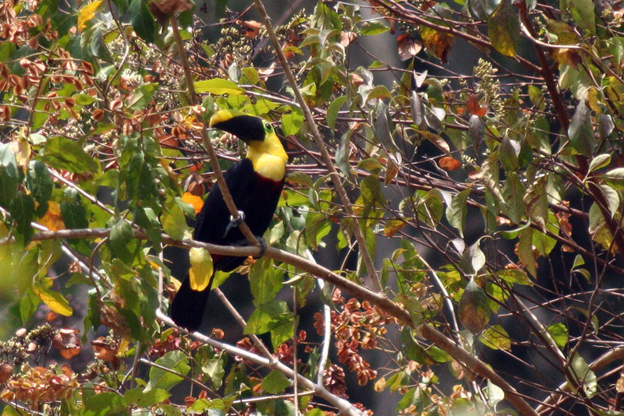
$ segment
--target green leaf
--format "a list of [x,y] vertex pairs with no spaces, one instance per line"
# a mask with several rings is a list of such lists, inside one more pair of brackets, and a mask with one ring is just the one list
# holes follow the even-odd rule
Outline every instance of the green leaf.
[[526,205],[527,212],[533,223],[539,225],[542,229],[546,229],[546,224],[548,217],[548,201],[546,191],[547,177],[543,176],[534,181],[529,187],[523,199]]
[[459,192],[456,196],[451,199],[451,204],[447,206],[446,213],[446,217],[450,225],[457,229],[461,237],[465,237],[463,233],[466,224],[467,208],[467,198],[470,193],[470,189],[466,189],[466,190]]
[[517,16],[510,0],[502,0],[501,2],[488,19],[488,35],[491,39],[492,45],[497,51],[506,56],[515,57],[520,38],[520,28]]
[[304,118],[302,113],[298,110],[293,110],[293,111],[282,116],[282,120],[281,123],[283,132],[285,136],[296,135],[300,129],[303,124]]
[[479,336],[479,340],[485,345],[490,348],[495,350],[499,349],[507,351],[511,351],[511,341],[509,335],[505,329],[500,325],[495,325],[490,327],[486,330]]
[[464,291],[460,300],[458,311],[460,322],[469,330],[474,334],[476,334],[482,331],[488,323],[489,319],[490,311],[486,294],[476,283],[472,278],[464,290]]
[[134,258],[140,248],[134,235],[131,225],[123,219],[119,219],[111,228],[110,235],[108,242],[112,257],[120,260],[127,264],[132,264]]
[[508,172],[516,172],[519,167],[519,163],[518,158],[521,149],[520,144],[518,141],[511,139],[505,134],[499,147],[499,159],[504,168]]
[[510,220],[516,224],[520,223],[525,214],[525,207],[523,199],[526,193],[526,189],[520,180],[517,172],[508,172],[503,191],[503,195],[505,203],[501,205],[503,213],[508,216]]
[[18,169],[15,153],[11,149],[9,143],[2,143],[0,146],[0,205],[6,208],[8,208],[17,195],[17,190],[20,179],[20,172]]
[[249,273],[250,286],[251,292],[254,298],[254,305],[257,306],[273,301],[283,285],[283,271],[275,267],[272,260],[266,257],[263,257],[256,262]]
[[577,106],[568,129],[568,135],[574,149],[582,155],[587,157],[591,157],[595,146],[595,141],[592,126],[590,110],[586,105],[584,100],[580,100]]
[[186,376],[190,370],[189,361],[187,355],[182,351],[177,350],[168,352],[162,357],[156,360],[156,364],[169,369],[180,374],[179,375],[154,367],[150,367],[149,377],[149,381],[144,392],[161,389],[168,390],[170,389],[184,380],[182,376]]
[[593,158],[590,163],[588,170],[588,174],[602,168],[608,166],[611,161],[611,154],[600,154]]
[[226,361],[222,353],[210,358],[206,358],[199,361],[201,367],[201,371],[209,377],[212,383],[213,387],[218,389],[222,385],[225,373],[225,365]]
[[81,145],[71,140],[61,136],[55,136],[48,140],[42,152],[42,158],[45,163],[55,168],[69,171],[73,173],[96,173],[100,171],[100,166],[97,160],[85,153]]
[[124,399],[126,406],[151,407],[168,399],[171,394],[169,391],[162,389],[155,389],[146,391],[140,386],[133,389],[125,391],[124,395]]
[[34,233],[31,223],[35,218],[35,204],[32,197],[20,191],[11,203],[9,209],[12,218],[16,225],[14,229],[16,238],[19,243],[24,246],[29,242]]
[[588,31],[590,34],[595,35],[596,33],[595,16],[595,11],[594,2],[591,0],[571,0],[567,3],[571,6],[569,10],[573,18],[578,25],[582,28]]
[[273,301],[259,306],[251,315],[244,330],[244,334],[262,334],[270,331],[272,343],[275,348],[293,337],[293,324],[293,318],[286,303],[282,301]]
[[578,352],[573,357],[570,369],[574,380],[568,380],[571,389],[576,395],[577,393],[575,386],[582,385],[585,394],[588,398],[592,398],[597,392],[597,378],[594,372],[590,368],[587,363]]
[[159,89],[159,83],[149,83],[140,86],[140,87],[134,90],[134,98],[132,102],[129,106],[129,109],[134,110],[139,110],[144,108],[148,106],[152,100],[154,93]]
[[213,79],[198,81],[194,83],[195,88],[197,93],[210,93],[216,95],[222,95],[226,94],[231,95],[239,95],[244,93],[244,90],[235,83],[229,80],[218,78],[213,78]]
[[465,251],[462,257],[460,264],[461,269],[468,275],[474,275],[480,271],[485,265],[486,261],[485,255],[479,246],[480,244],[480,240],[478,240]]
[[323,2],[318,2],[314,10],[314,13],[311,20],[312,26],[316,28],[330,30],[334,30],[338,31],[342,30],[342,22],[339,15],[326,4]]
[[607,172],[603,175],[601,177],[616,189],[619,190],[624,190],[624,168],[616,168]]
[[230,405],[226,405],[223,399],[215,399],[211,400],[206,398],[202,398],[204,399],[197,400],[190,406],[186,409],[194,414],[199,413],[204,413],[210,410],[215,410],[218,412],[209,412],[206,414],[210,415],[214,414],[217,415],[221,415],[225,414],[224,411],[228,409]]
[[123,397],[118,394],[111,392],[104,392],[99,394],[88,396],[84,401],[84,408],[80,416],[103,416],[123,413],[127,409]]
[[532,239],[534,230],[531,228],[525,228],[520,234],[517,251],[518,259],[527,270],[535,278],[537,274],[537,268],[535,262],[535,256],[533,250],[533,241]]
[[135,32],[144,40],[149,43],[154,43],[156,30],[156,20],[143,0],[131,0],[128,13],[131,17],[131,23]]
[[178,198],[168,198],[164,205],[164,211],[161,217],[161,221],[164,231],[170,236],[175,239],[181,240],[185,238],[185,231],[190,230],[186,222],[186,218],[180,206],[181,201],[177,202]]
[[41,217],[45,214],[48,208],[48,201],[51,197],[54,184],[51,176],[46,166],[42,161],[34,160],[29,163],[29,169],[27,175],[27,185],[32,195],[38,204],[36,211],[36,216]]
[[73,314],[73,310],[68,302],[61,293],[51,290],[45,285],[38,282],[34,282],[32,288],[34,293],[54,312],[61,315],[66,316],[70,316]]
[[27,290],[22,296],[19,301],[19,307],[20,317],[23,324],[27,324],[32,317],[33,317],[39,306],[41,302],[39,297],[32,292],[32,290]]
[[90,95],[86,94],[78,94],[73,97],[77,105],[84,106],[89,105],[95,102],[96,98]]
[[291,386],[291,381],[281,372],[273,370],[262,380],[262,386],[263,390],[270,394],[276,394]]
[[373,36],[381,34],[386,32],[390,30],[390,27],[379,21],[374,21],[370,22],[366,22],[362,25],[360,29],[359,34],[363,36]]
[[550,335],[553,339],[558,347],[562,349],[564,348],[568,341],[569,337],[568,329],[564,324],[560,323],[556,323],[548,326],[547,330]]
[[326,117],[327,123],[329,128],[333,130],[335,127],[337,117],[340,110],[346,101],[348,96],[341,96],[332,101],[327,110]]
[[496,276],[508,283],[514,285],[512,284],[529,285],[533,285],[533,282],[529,278],[527,274],[523,270],[517,269],[505,269],[500,271],[496,272]]

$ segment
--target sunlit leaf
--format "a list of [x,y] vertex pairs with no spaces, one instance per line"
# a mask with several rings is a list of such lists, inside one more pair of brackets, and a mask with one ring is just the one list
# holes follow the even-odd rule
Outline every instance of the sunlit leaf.
[[506,330],[500,325],[493,325],[484,331],[480,334],[479,339],[482,343],[490,348],[495,349],[500,349],[508,351],[511,351],[511,340]]
[[447,58],[451,48],[454,45],[455,37],[449,33],[438,31],[429,27],[421,27],[420,33],[424,47],[432,54],[439,58],[443,63],[447,63]]
[[515,57],[520,38],[520,28],[517,14],[510,0],[502,0],[501,2],[488,19],[488,34],[491,40],[493,46],[497,51],[506,56]]
[[229,80],[218,78],[213,78],[213,79],[198,81],[194,83],[195,88],[197,93],[209,93],[217,95],[222,95],[226,94],[231,95],[238,95],[244,93],[244,90],[235,83]]
[[68,302],[61,293],[51,290],[42,283],[37,282],[33,284],[32,288],[35,293],[50,309],[56,313],[65,316],[70,316],[73,314],[73,310]]
[[48,140],[43,150],[43,161],[53,167],[69,171],[75,173],[83,173],[88,172],[93,173],[99,171],[99,162],[85,152],[82,146],[74,141],[61,136],[55,136]]
[[564,348],[568,341],[569,337],[569,332],[567,328],[564,324],[560,323],[556,323],[548,326],[547,330],[550,335],[553,339],[559,348]]
[[86,23],[95,17],[95,13],[103,3],[103,0],[96,0],[90,3],[86,3],[78,12],[78,22],[77,27],[79,32],[86,28]]
[[189,270],[189,280],[191,289],[197,291],[203,291],[208,287],[210,280],[214,271],[212,258],[209,252],[203,248],[194,247],[189,250],[189,256],[191,267]]
[[273,370],[264,378],[262,382],[262,386],[263,390],[270,394],[276,394],[282,391],[291,385],[291,381],[280,371]]
[[167,352],[165,355],[157,359],[155,363],[172,371],[172,372],[155,367],[150,367],[149,376],[149,381],[144,392],[148,392],[152,390],[161,389],[168,390],[183,381],[183,376],[186,376],[190,370],[189,362],[188,358],[184,352],[179,350]]

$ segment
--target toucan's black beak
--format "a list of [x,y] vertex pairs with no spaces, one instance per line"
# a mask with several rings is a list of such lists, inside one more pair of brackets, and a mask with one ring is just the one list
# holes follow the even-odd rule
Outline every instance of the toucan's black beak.
[[230,133],[236,136],[245,142],[254,141],[263,141],[266,133],[264,124],[265,122],[261,118],[228,110],[220,110],[211,117],[209,125],[212,128],[216,128]]

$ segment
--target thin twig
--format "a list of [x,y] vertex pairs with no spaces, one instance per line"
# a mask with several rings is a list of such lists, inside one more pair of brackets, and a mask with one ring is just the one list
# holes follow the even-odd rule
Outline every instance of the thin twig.
[[[223,176],[223,173],[218,162],[218,157],[207,134],[207,127],[201,116],[197,119],[203,126],[200,132],[202,138],[202,142],[209,156],[210,162],[226,205],[232,217],[233,222],[240,219],[239,212],[236,206]],[[178,28],[177,18],[173,15],[171,23],[172,30],[181,64],[185,75],[185,79],[190,98],[191,105],[199,105],[198,97],[194,87],[194,83],[187,57]],[[259,245],[257,238],[253,234],[245,222],[243,221],[238,227],[251,245]]]

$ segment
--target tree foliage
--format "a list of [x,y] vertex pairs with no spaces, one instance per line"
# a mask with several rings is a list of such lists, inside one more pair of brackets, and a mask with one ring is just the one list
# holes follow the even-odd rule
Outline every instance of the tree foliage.
[[[220,1],[194,5],[182,0],[98,0],[72,5],[56,0],[8,0],[0,4],[0,291],[4,304],[0,367],[4,414],[114,414],[126,411],[178,414],[361,414],[383,399],[379,414],[621,414],[624,386],[622,332],[624,229],[622,222],[624,99],[624,18],[619,2],[578,0],[556,2],[499,0],[323,2],[269,20],[261,0],[242,5]],[[190,226],[219,167],[226,168],[245,152],[234,139],[207,129],[207,121],[217,108],[239,110],[271,120],[280,129],[291,157],[286,190],[266,239],[270,246],[261,260],[258,247],[221,247],[190,241]],[[254,310],[243,318],[218,288],[213,299],[227,305],[238,330],[218,319],[210,336],[184,333],[165,317],[169,299],[178,283],[164,250],[168,246],[250,257],[238,271],[248,277]],[[301,308],[314,308],[313,327],[302,327]],[[219,19],[203,20],[198,13],[214,5]]]

